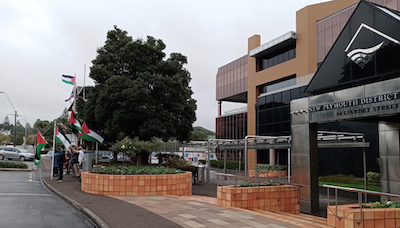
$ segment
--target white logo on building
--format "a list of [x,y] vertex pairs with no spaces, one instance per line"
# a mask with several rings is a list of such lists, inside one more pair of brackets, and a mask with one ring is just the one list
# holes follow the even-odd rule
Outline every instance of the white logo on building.
[[384,42],[384,41],[372,47],[364,48],[357,48],[349,52],[348,51],[350,47],[359,34],[362,28],[367,29],[378,35],[383,37],[395,43],[400,45],[399,41],[373,28],[363,23],[359,26],[359,27],[355,34],[352,38],[345,50],[345,52],[348,52],[347,55],[350,59],[363,69],[371,60],[374,55],[382,46]]

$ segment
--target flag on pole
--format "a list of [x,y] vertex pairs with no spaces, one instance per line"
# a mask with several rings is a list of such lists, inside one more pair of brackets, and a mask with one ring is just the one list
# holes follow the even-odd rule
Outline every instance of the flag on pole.
[[73,76],[66,75],[62,75],[62,81],[68,84],[75,85],[75,77]]
[[74,91],[73,89],[69,98],[65,100],[65,102],[70,101],[74,96]]
[[82,128],[79,122],[79,121],[76,120],[74,115],[73,111],[71,111],[70,120],[69,119],[71,127],[79,131],[82,131]]
[[92,130],[89,129],[85,122],[84,121],[82,128],[82,133],[80,135],[81,138],[88,141],[97,142],[103,143],[104,140],[103,137],[102,137]]
[[36,149],[35,162],[34,160],[35,164],[35,165],[39,165],[40,164],[41,154],[40,156],[40,151],[44,148],[47,143],[47,142],[43,137],[37,129],[37,142]]
[[71,144],[70,140],[66,137],[64,133],[60,127],[57,127],[56,130],[56,141],[62,144],[67,148],[71,145]]

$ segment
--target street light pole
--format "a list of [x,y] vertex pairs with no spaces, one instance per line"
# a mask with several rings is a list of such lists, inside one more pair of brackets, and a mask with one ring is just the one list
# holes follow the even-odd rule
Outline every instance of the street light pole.
[[26,123],[25,126],[25,141],[24,139],[25,145],[25,149],[26,147],[27,133],[27,118],[24,116],[20,114],[17,116],[20,116],[24,118]]
[[15,113],[14,130],[14,148],[16,145],[16,124],[17,112],[11,102],[8,96],[5,92],[0,91],[0,93],[5,94],[9,102]]

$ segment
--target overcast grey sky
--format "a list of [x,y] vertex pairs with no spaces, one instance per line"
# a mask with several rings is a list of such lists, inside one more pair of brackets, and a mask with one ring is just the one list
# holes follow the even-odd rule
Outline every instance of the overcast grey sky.
[[[192,79],[191,85],[197,104],[197,120],[193,126],[202,126],[210,130],[215,130],[215,118],[217,114],[217,103],[215,99],[215,78],[218,68],[242,56],[247,54],[247,39],[254,34],[260,34],[262,44],[291,30],[295,31],[295,19],[296,11],[310,4],[319,3],[325,0],[285,0],[281,1],[265,0],[223,0],[207,0],[197,1],[185,0],[155,1],[117,0],[113,1],[97,0],[68,0],[35,0],[30,1],[20,0],[0,0],[0,91],[6,92],[18,114],[24,115],[32,126],[37,119],[50,121],[60,116],[65,107],[69,106],[69,102],[64,101],[70,94],[73,87],[61,81],[61,74],[73,75],[76,73],[78,85],[82,86],[84,82],[84,67],[86,63],[86,85],[94,85],[93,81],[88,77],[92,60],[96,57],[96,49],[104,45],[107,31],[113,29],[113,24],[124,30],[134,38],[145,38],[148,34],[162,40],[167,45],[166,53],[179,52],[188,57],[186,68],[190,71]],[[0,94],[0,122],[3,122],[6,115],[14,113],[12,108],[4,94]],[[223,112],[241,106],[223,103]],[[25,123],[22,117],[19,122]],[[13,117],[9,117],[13,124]]]

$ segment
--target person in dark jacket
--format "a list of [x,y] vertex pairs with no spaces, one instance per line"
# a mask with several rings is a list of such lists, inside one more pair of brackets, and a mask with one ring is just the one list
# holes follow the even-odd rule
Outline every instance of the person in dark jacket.
[[62,149],[58,158],[58,162],[57,160],[58,165],[58,169],[59,175],[58,182],[63,182],[64,163],[66,162],[65,155],[65,150]]

